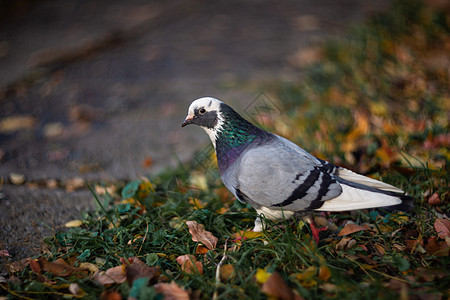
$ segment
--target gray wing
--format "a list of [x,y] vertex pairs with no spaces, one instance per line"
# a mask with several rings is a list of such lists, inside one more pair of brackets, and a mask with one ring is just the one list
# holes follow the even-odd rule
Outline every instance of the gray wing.
[[251,147],[242,154],[235,167],[232,175],[227,181],[232,184],[237,197],[248,202],[254,206],[263,206],[294,211],[319,208],[324,201],[337,197],[343,190],[332,174],[331,165],[314,157],[293,143],[283,138],[277,136],[272,142],[255,147]]

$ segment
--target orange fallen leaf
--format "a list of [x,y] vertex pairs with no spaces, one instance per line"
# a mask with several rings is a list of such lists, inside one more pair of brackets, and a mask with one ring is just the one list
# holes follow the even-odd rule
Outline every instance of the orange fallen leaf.
[[204,229],[204,225],[200,224],[199,224],[195,221],[186,221],[186,225],[188,226],[190,234],[192,235],[192,240],[196,242],[200,242],[204,244],[207,248],[211,250],[215,248],[217,244],[218,240],[211,232],[207,231]]
[[450,236],[450,220],[446,219],[438,218],[435,220],[434,227],[437,233],[440,238],[445,239],[445,237]]
[[183,271],[190,274],[195,273],[203,274],[203,267],[202,263],[196,260],[195,256],[191,255],[183,255],[176,258],[177,263],[180,264]]
[[340,231],[338,235],[341,236],[348,235],[357,232],[361,231],[370,230],[368,227],[355,224],[346,224],[344,228]]
[[198,245],[198,247],[196,249],[196,254],[206,254],[209,250],[208,248],[202,245]]
[[295,298],[295,296],[291,289],[289,288],[280,275],[276,272],[275,272],[270,275],[270,277],[263,283],[262,287],[262,291],[266,294],[270,296],[276,297],[283,300],[291,300]]
[[322,265],[319,270],[319,273],[318,278],[322,280],[323,281],[327,281],[331,276],[331,272],[328,266],[324,265]]
[[159,294],[163,294],[165,300],[189,300],[189,296],[188,292],[180,287],[173,281],[170,283],[160,283],[155,285],[154,287]]
[[224,264],[220,269],[220,278],[223,280],[227,280],[234,277],[234,269],[233,265],[229,264]]
[[120,293],[116,291],[109,290],[105,290],[101,293],[100,298],[100,300],[122,300],[122,297]]

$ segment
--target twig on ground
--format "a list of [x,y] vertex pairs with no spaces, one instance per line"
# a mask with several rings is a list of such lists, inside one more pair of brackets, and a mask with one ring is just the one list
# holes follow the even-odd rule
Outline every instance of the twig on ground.
[[226,254],[227,252],[227,246],[228,238],[225,242],[224,249],[224,254],[222,258],[217,266],[215,280],[215,288],[212,299],[214,300],[217,299],[218,295],[218,287],[220,283],[220,269],[223,264],[227,258],[228,258]]

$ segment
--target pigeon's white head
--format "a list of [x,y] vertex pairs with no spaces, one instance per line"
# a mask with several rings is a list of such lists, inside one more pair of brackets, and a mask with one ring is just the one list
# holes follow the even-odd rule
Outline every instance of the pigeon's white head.
[[187,126],[185,125],[195,124],[203,128],[209,136],[215,148],[216,139],[218,130],[222,127],[223,122],[223,118],[220,113],[220,108],[223,103],[219,100],[211,97],[204,97],[193,101],[189,107],[188,114],[186,118],[182,124],[182,127]]

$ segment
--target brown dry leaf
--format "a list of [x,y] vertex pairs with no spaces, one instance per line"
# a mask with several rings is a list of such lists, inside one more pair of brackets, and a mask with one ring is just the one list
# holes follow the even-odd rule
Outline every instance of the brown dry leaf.
[[376,250],[375,254],[379,256],[384,256],[385,252],[385,251],[384,247],[378,244],[375,244],[374,247]]
[[131,287],[133,285],[132,284],[136,279],[144,277],[151,279],[156,276],[158,272],[157,268],[149,266],[136,257],[130,257],[132,258],[128,258],[129,265],[126,265],[125,270],[127,282],[128,282]]
[[440,238],[445,239],[445,237],[450,236],[450,220],[446,219],[438,218],[435,220],[434,227],[437,233]]
[[48,272],[56,276],[64,277],[71,276],[75,276],[79,278],[85,277],[89,275],[89,270],[82,268],[74,267],[62,259],[58,259],[52,262],[50,262],[43,258],[41,258],[36,261],[31,259],[30,263],[32,270],[38,274],[42,272]]
[[233,265],[229,264],[224,264],[220,269],[220,278],[223,280],[227,280],[232,278],[235,276],[234,269]]
[[342,238],[335,246],[336,250],[340,250],[344,249],[349,242],[349,241],[353,239],[350,237],[346,237]]
[[197,261],[195,257],[192,255],[183,255],[176,258],[177,263],[181,265],[182,270],[187,273],[196,273],[203,274],[203,266],[201,262]]
[[200,224],[199,224],[195,221],[186,221],[186,225],[189,227],[189,231],[192,236],[192,240],[196,242],[200,242],[204,244],[207,248],[211,250],[215,248],[218,241],[218,240],[211,232],[207,231],[204,229],[204,225]]
[[433,195],[429,197],[428,202],[430,205],[435,206],[441,203],[440,198],[438,193],[434,193]]
[[450,248],[448,247],[446,242],[444,241],[438,241],[436,237],[432,237],[428,239],[428,242],[426,246],[425,245],[425,250],[429,253],[436,256],[448,256]]
[[276,272],[275,272],[263,283],[262,288],[262,292],[270,296],[276,297],[283,300],[291,300],[295,298],[295,296],[291,289],[289,288],[280,275]]
[[367,230],[371,230],[368,227],[354,224],[346,224],[346,226],[340,231],[338,235],[341,236],[348,235],[357,232]]
[[26,258],[19,261],[14,262],[8,265],[7,264],[7,268],[8,272],[13,274],[14,273],[19,272],[23,270],[29,265],[32,260],[31,258]]
[[105,272],[102,272],[98,274],[98,275],[94,277],[95,281],[100,284],[103,285],[116,284],[114,283],[120,284],[126,281],[125,265],[121,265],[109,269]]
[[180,287],[173,281],[170,283],[160,283],[155,285],[154,287],[158,293],[163,294],[165,300],[189,300],[189,296],[188,292]]
[[36,123],[36,119],[31,116],[27,115],[19,116],[21,115],[15,115],[17,116],[13,116],[5,118],[1,120],[0,121],[0,132],[3,133],[10,133],[21,130],[28,129],[32,129]]

